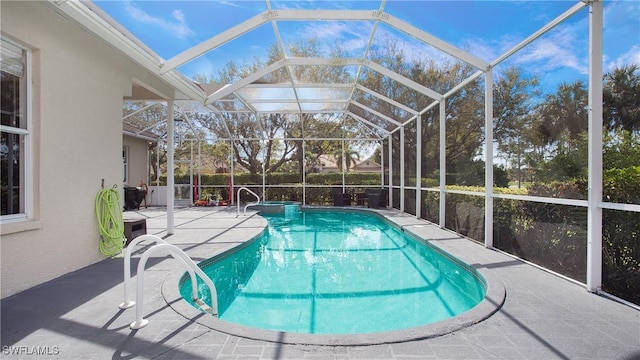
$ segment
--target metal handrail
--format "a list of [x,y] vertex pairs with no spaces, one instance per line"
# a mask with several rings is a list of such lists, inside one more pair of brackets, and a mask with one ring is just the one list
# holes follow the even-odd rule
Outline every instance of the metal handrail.
[[149,321],[143,318],[143,302],[144,274],[145,266],[148,258],[155,254],[160,252],[167,253],[176,259],[185,266],[190,275],[192,283],[192,296],[194,301],[198,302],[199,305],[207,305],[197,299],[197,287],[196,274],[202,279],[209,288],[211,299],[211,308],[205,311],[210,314],[216,316],[218,315],[217,292],[215,286],[211,280],[193,261],[187,254],[176,246],[171,244],[164,243],[155,245],[146,251],[142,256],[137,268],[136,321],[130,324],[130,329],[139,329],[145,327]]
[[239,217],[240,213],[240,194],[241,190],[245,190],[249,193],[255,196],[258,201],[255,203],[250,203],[246,205],[245,205],[243,214],[246,215],[246,211],[249,206],[258,205],[260,202],[260,198],[257,194],[246,187],[240,187],[237,192],[237,198],[236,196],[237,202],[237,214]]
[[136,245],[141,242],[145,240],[149,240],[157,243],[166,244],[166,242],[161,238],[155,235],[149,234],[145,234],[137,237],[130,242],[127,247],[124,254],[124,302],[119,305],[120,309],[127,309],[134,306],[135,302],[130,298],[131,288],[131,254]]
[[[155,243],[163,244],[167,244],[163,239],[155,235],[149,234],[146,234],[139,236],[130,242],[125,251],[124,260],[124,302],[119,305],[119,309],[127,309],[132,307],[137,303],[132,300],[130,295],[131,293],[131,254],[137,244],[145,240],[149,240]],[[180,257],[176,259],[182,263],[189,273],[191,278],[193,291],[192,290],[192,295],[195,299],[197,297],[197,293],[195,290],[197,286],[197,283],[194,270],[189,265],[183,258]]]

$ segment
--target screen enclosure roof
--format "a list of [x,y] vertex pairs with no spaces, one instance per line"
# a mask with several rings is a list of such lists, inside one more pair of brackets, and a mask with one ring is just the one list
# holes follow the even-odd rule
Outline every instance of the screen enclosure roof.
[[[541,26],[497,58],[488,60],[474,55],[474,49],[464,49],[447,41],[449,34],[416,26],[418,16],[428,17],[437,2],[378,1],[336,2],[322,1],[316,2],[266,1],[238,2],[238,23],[230,24],[203,16],[198,37],[204,39],[187,48],[183,42],[161,47],[155,41],[171,41],[157,36],[142,42],[143,29],[127,29],[102,8],[115,2],[50,1],[53,7],[64,16],[72,18],[127,54],[134,60],[165,79],[176,88],[177,99],[197,101],[199,110],[229,116],[253,116],[257,119],[268,114],[328,114],[333,117],[358,121],[382,137],[413,120],[471,82],[481,77],[494,66],[586,6],[586,2],[569,3],[552,21]],[[470,69],[469,76],[456,83],[445,84],[434,89],[413,80],[407,74],[416,70],[415,63],[458,63]],[[405,58],[418,57],[419,61],[408,64],[394,64],[379,55],[392,44],[403,44],[400,49]],[[228,78],[214,82],[191,80],[199,75],[204,78],[225,69]],[[202,11],[214,13],[217,2],[184,2],[184,6],[212,6]],[[209,67],[210,74],[194,72],[198,64],[218,64],[216,69]],[[482,6],[481,2],[454,2],[461,6]],[[250,59],[236,57],[251,54],[254,48],[262,49]],[[345,9],[343,4],[357,4],[356,9]],[[233,73],[228,72],[230,63],[237,67]],[[332,37],[332,31],[340,31],[341,36]],[[170,2],[141,2],[146,5]],[[487,26],[481,19],[477,26]],[[456,14],[451,14],[452,24]],[[308,29],[320,29],[314,33]]]

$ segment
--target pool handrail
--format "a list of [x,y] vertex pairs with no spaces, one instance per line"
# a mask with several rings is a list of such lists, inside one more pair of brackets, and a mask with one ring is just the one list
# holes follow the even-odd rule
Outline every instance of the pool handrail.
[[155,235],[149,234],[145,234],[137,237],[132,240],[127,246],[124,255],[124,302],[119,305],[119,309],[127,309],[132,307],[135,305],[135,301],[132,300],[130,296],[131,292],[131,254],[136,245],[141,242],[145,240],[150,240],[156,243],[166,244],[166,241],[159,237]]
[[194,301],[198,301],[197,296],[197,285],[195,275],[196,274],[202,279],[209,288],[211,300],[211,308],[205,312],[215,316],[218,316],[217,291],[215,286],[209,277],[195,263],[187,254],[175,245],[166,243],[153,246],[144,253],[141,258],[137,268],[136,321],[130,324],[130,329],[135,330],[145,327],[149,321],[143,318],[143,302],[144,274],[145,266],[148,258],[157,253],[164,252],[176,259],[188,269],[192,280],[192,295]]
[[[145,234],[137,237],[129,243],[124,258],[124,302],[119,305],[120,309],[127,309],[132,307],[137,303],[131,299],[130,297],[131,291],[131,268],[130,264],[131,254],[135,245],[145,240],[150,240],[156,243],[167,244],[163,239],[155,235],[149,234]],[[197,299],[197,281],[193,269],[185,262],[183,258],[178,258],[178,259],[188,271],[192,282],[192,297]]]
[[257,200],[257,202],[253,203],[248,203],[244,208],[244,213],[243,213],[246,217],[246,211],[249,206],[257,205],[261,202],[259,195],[252,191],[246,187],[240,187],[237,192],[237,198],[236,196],[237,202],[237,214],[239,217],[240,213],[240,194],[242,190],[246,190],[249,193],[255,196]]

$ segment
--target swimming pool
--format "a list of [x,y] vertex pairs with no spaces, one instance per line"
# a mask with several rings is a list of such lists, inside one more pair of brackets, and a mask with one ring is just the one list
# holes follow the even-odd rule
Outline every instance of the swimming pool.
[[[366,212],[304,211],[296,217],[277,215],[265,215],[269,222],[268,232],[231,255],[216,258],[200,263],[204,271],[213,279],[218,291],[219,318],[224,321],[258,328],[290,333],[319,334],[361,334],[392,331],[414,328],[448,319],[472,309],[483,300],[486,292],[486,281],[476,271],[445,254],[406,234],[380,217]],[[189,298],[191,282],[182,280],[179,292]],[[208,291],[200,291],[206,302]]]

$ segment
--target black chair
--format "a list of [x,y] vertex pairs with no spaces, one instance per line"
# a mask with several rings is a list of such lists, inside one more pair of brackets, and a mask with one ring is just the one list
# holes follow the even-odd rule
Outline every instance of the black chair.
[[124,195],[125,199],[124,204],[124,210],[139,210],[141,202],[146,198],[147,191],[147,187],[134,187],[124,186]]
[[381,189],[365,189],[365,193],[368,201],[368,208],[386,208],[387,202],[388,193],[387,189]]
[[351,204],[351,193],[349,192],[342,192],[342,188],[332,188],[332,194],[333,198],[334,206],[350,206]]

